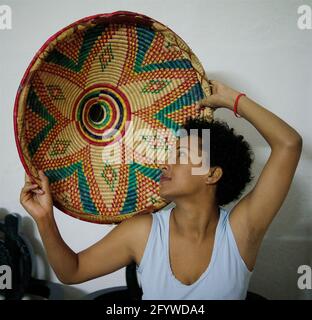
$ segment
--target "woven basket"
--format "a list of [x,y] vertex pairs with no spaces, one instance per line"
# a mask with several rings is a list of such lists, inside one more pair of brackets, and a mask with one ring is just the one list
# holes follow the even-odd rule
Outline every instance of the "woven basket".
[[[134,215],[158,211],[169,203],[159,196],[160,161],[154,164],[151,160],[157,151],[162,160],[175,143],[176,133],[187,117],[197,115],[195,108],[197,101],[211,94],[206,75],[200,62],[184,41],[164,25],[144,15],[125,11],[120,11],[109,14],[100,14],[82,19],[63,29],[47,40],[32,60],[21,82],[16,98],[14,112],[14,128],[18,152],[26,172],[38,183],[38,170],[42,169],[49,178],[54,205],[66,214],[85,221],[110,224],[117,223]],[[203,116],[213,119],[213,110],[208,108]],[[139,133],[139,138],[133,139],[133,135]],[[132,153],[133,162],[127,160]]]

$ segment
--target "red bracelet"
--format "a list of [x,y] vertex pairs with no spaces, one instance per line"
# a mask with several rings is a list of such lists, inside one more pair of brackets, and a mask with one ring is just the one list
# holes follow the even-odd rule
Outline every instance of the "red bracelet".
[[240,118],[242,117],[237,114],[237,110],[238,102],[241,96],[246,96],[246,94],[242,93],[240,93],[236,98],[234,105],[234,109],[233,110],[236,117]]

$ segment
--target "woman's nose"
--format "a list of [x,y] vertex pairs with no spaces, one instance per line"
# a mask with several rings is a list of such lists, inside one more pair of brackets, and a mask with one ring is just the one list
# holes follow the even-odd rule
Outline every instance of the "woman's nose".
[[165,163],[163,164],[161,164],[160,167],[161,171],[164,172],[168,172],[169,168],[169,165]]

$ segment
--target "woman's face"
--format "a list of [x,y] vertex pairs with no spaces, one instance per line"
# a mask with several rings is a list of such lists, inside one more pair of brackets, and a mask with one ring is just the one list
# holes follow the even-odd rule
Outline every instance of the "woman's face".
[[[188,135],[179,139],[178,140],[176,146],[169,155],[168,163],[161,165],[163,176],[170,178],[170,180],[160,181],[160,196],[166,200],[173,201],[178,198],[190,197],[190,198],[201,190],[205,185],[204,181],[206,176],[208,175],[208,168],[205,161],[203,162],[202,156],[207,156],[206,151],[202,155],[202,151],[200,147],[198,147],[197,139],[194,139],[194,144]],[[204,163],[206,170],[206,174],[195,174],[193,169],[202,167]]]

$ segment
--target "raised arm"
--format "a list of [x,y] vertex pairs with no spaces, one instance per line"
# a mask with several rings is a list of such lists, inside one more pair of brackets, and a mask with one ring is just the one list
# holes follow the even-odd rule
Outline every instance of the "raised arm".
[[[271,154],[262,171],[253,189],[244,197],[240,200],[232,210],[230,220],[232,228],[237,240],[240,245],[242,256],[244,256],[244,251],[250,253],[251,247],[256,252],[264,235],[270,224],[279,210],[289,191],[300,157],[302,149],[302,138],[297,131],[277,116],[251,99],[247,96],[242,96],[239,101],[237,111],[238,114],[253,125],[264,138],[271,148]],[[200,105],[205,106],[215,105],[215,108],[224,107],[233,111],[234,102],[239,92],[217,81],[211,81],[213,85],[213,94],[206,99],[204,99]],[[250,266],[254,264],[255,259],[251,259]],[[243,121],[241,118],[236,121]]]
[[83,282],[97,277],[106,275],[115,271],[131,263],[134,259],[134,253],[135,243],[146,226],[146,216],[139,216],[123,221],[99,241],[90,247],[76,254],[63,240],[56,225],[53,213],[52,199],[49,187],[48,177],[40,171],[41,188],[37,185],[32,185],[29,177],[25,174],[25,185],[21,192],[20,201],[24,208],[34,219],[37,224],[49,261],[56,275],[60,281],[66,284],[74,284]]

